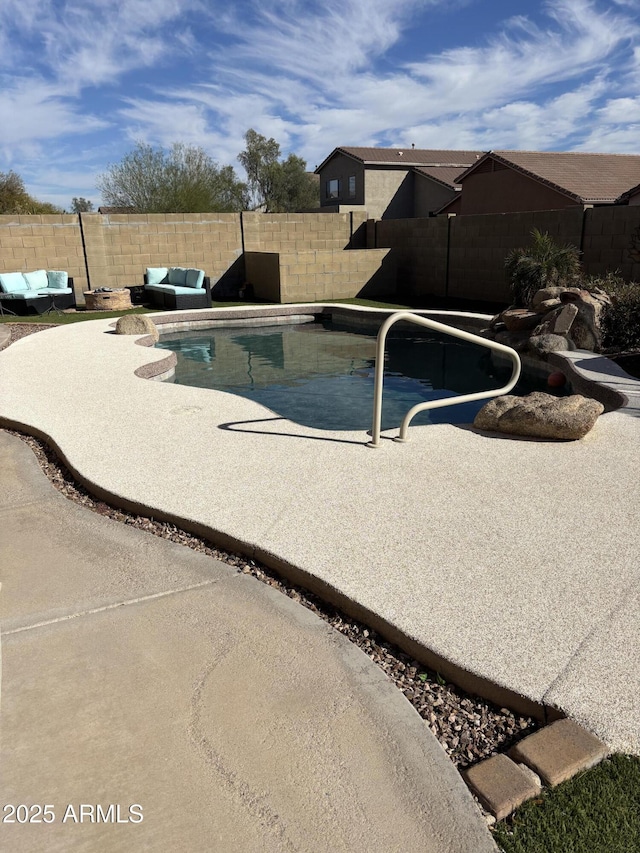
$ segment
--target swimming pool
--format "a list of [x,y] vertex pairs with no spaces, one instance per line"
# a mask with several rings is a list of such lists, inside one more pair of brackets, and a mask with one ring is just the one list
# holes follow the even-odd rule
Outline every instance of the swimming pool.
[[[178,357],[175,374],[169,382],[224,391],[252,399],[281,416],[302,425],[324,430],[365,430],[371,427],[376,336],[377,329],[350,328],[323,318],[318,322],[285,325],[240,327],[228,326],[196,332],[192,331],[163,335],[157,347],[174,351]],[[398,428],[409,408],[423,401],[504,386],[511,373],[509,361],[498,362],[486,348],[401,323],[392,329],[387,340],[382,419],[382,429]],[[486,400],[421,412],[412,423],[470,423]],[[512,393],[525,394],[533,390],[548,390],[544,376],[530,376],[525,372]]]

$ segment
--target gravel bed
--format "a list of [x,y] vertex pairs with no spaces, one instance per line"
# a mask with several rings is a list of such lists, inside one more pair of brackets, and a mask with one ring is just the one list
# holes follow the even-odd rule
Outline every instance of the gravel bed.
[[[461,769],[498,752],[505,751],[515,742],[539,728],[537,720],[516,714],[505,708],[499,708],[484,699],[469,694],[449,682],[388,642],[374,630],[348,616],[316,596],[282,578],[269,568],[241,555],[221,550],[207,540],[187,532],[172,524],[129,513],[95,499],[73,478],[54,452],[46,444],[35,438],[12,430],[6,430],[21,439],[31,447],[43,471],[57,489],[68,498],[103,516],[186,546],[229,564],[239,572],[249,574],[275,588],[314,612],[357,645],[387,674],[412,704],[441,744],[455,765]],[[12,325],[12,341],[48,326],[33,324],[15,324],[18,330],[14,338]]]
[[0,346],[0,350],[17,340],[30,334],[50,328],[57,325],[53,323],[49,324],[42,323],[42,324],[28,322],[26,323],[8,323],[3,326],[10,332],[10,339],[4,346]]

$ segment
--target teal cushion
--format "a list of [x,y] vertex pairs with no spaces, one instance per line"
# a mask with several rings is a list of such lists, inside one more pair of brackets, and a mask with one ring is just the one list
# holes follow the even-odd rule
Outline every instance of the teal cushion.
[[197,288],[200,289],[203,287],[204,275],[204,271],[196,269],[187,269],[186,272],[185,283],[187,287]]
[[68,273],[65,271],[47,271],[48,285],[44,285],[54,289],[66,289],[68,286]]
[[[170,293],[176,295],[201,295],[205,293],[205,289],[203,288],[198,289],[186,286],[169,285],[165,284],[161,284],[157,285],[152,285],[147,287],[147,290],[155,292],[161,292]],[[199,293],[195,293],[197,289]]]
[[42,269],[31,272],[24,273],[24,278],[26,281],[30,290],[39,290],[48,286],[47,272],[43,269]]
[[29,286],[23,274],[19,272],[12,273],[0,273],[0,289],[5,293],[10,293],[30,290]]
[[34,301],[40,298],[53,295],[55,296],[72,293],[71,288],[61,289],[56,288],[54,289],[51,288],[37,291],[26,290],[21,292],[16,292],[2,295],[2,301],[13,300],[22,301]]
[[146,268],[147,282],[149,284],[153,284],[168,283],[168,274],[169,270],[165,267],[159,268]]
[[174,268],[169,268],[168,283],[172,285],[186,286],[186,276],[187,270],[184,268],[180,268],[172,267]]

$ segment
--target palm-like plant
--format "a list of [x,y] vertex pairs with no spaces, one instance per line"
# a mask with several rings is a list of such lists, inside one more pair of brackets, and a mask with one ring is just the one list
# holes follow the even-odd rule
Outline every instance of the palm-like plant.
[[563,284],[574,284],[580,273],[579,249],[569,244],[560,247],[547,232],[543,233],[537,229],[531,231],[533,242],[528,248],[517,248],[510,252],[505,259],[505,266],[515,304],[523,308],[529,305],[536,291],[543,288]]

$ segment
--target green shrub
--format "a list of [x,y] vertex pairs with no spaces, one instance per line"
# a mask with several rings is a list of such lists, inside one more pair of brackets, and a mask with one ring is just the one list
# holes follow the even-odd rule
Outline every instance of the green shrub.
[[600,289],[608,294],[611,299],[611,306],[607,308],[602,317],[603,347],[606,350],[622,351],[640,349],[640,285],[636,282],[627,282],[620,276],[619,271],[607,273],[603,276],[594,276],[586,277],[582,283],[583,287],[588,290]]
[[526,248],[517,248],[510,252],[505,259],[505,268],[516,306],[527,307],[537,291],[546,287],[560,285],[573,286],[579,277],[580,271],[579,250],[573,245],[558,246],[548,233],[533,229],[531,233],[533,244]]

